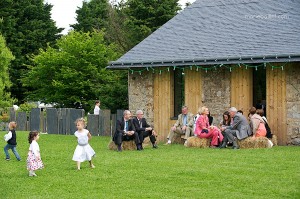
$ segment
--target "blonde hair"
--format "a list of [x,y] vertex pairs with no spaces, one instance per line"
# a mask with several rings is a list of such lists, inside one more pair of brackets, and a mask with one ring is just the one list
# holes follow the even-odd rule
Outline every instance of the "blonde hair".
[[75,124],[76,126],[78,122],[81,122],[85,128],[86,122],[84,118],[78,118],[77,120],[76,118]]
[[8,126],[10,130],[12,130],[16,128],[17,124],[15,121],[11,121]]
[[206,106],[202,106],[204,107],[200,107],[198,110],[198,113],[201,114],[203,114],[207,108]]

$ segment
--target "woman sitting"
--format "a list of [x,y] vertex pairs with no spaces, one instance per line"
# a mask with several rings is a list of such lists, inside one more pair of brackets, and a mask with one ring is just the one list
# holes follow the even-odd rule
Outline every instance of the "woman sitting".
[[218,128],[214,126],[210,126],[209,123],[209,119],[208,117],[209,111],[207,107],[201,107],[198,112],[201,114],[198,118],[196,122],[195,135],[201,138],[212,138],[211,145],[212,148],[216,148],[222,141],[223,140],[223,136]]
[[230,115],[228,111],[225,111],[223,114],[223,119],[220,123],[219,125],[220,129],[223,127],[230,126],[231,124],[231,119]]
[[257,108],[253,107],[249,110],[250,114],[250,126],[252,130],[252,136],[253,138],[260,137],[264,137],[266,136],[266,132],[265,123],[262,117],[256,113],[256,109]]
[[271,130],[268,124],[267,118],[264,116],[264,110],[262,109],[258,109],[257,108],[256,113],[261,116],[265,123],[265,127],[267,132],[266,136],[267,138],[272,139],[273,135],[271,132]]

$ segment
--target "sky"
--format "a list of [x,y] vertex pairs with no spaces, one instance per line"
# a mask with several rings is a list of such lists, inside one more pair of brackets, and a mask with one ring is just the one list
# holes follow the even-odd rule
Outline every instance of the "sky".
[[[54,21],[56,21],[56,26],[59,28],[64,28],[63,34],[67,34],[67,33],[70,29],[70,24],[75,24],[76,22],[76,15],[75,10],[76,12],[77,8],[82,6],[82,4],[83,0],[45,0],[46,3],[53,5],[52,11],[51,12],[51,16]],[[179,3],[184,6],[186,2],[190,2],[191,3],[195,1],[196,0],[179,0]]]

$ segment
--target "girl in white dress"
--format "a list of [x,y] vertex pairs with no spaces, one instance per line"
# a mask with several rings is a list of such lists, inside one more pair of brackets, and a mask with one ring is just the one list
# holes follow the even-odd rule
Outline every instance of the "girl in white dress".
[[77,162],[77,169],[80,170],[80,166],[81,162],[88,161],[89,161],[91,169],[96,167],[92,164],[92,158],[95,154],[95,152],[89,144],[88,142],[91,138],[91,136],[90,132],[86,129],[85,128],[85,120],[82,118],[80,118],[75,121],[75,122],[77,129],[77,131],[73,134],[76,136],[78,143],[78,144],[74,152],[74,154],[72,160]]
[[37,131],[32,131],[29,133],[28,140],[30,144],[27,160],[27,170],[29,170],[29,176],[32,177],[37,176],[34,171],[40,169],[45,168],[41,159],[40,150],[39,146],[37,142],[39,139],[39,132]]

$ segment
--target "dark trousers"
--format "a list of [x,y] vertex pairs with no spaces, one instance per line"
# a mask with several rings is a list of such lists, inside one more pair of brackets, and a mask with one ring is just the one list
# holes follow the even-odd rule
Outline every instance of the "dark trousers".
[[226,142],[228,141],[234,144],[233,145],[233,146],[237,146],[236,138],[237,134],[237,130],[232,130],[226,129],[225,131],[225,135],[224,139],[225,137],[224,141]]
[[144,139],[149,136],[150,140],[152,144],[155,144],[156,140],[155,136],[153,134],[152,136],[152,131],[140,131],[138,134],[140,142],[143,143]]
[[136,132],[131,136],[125,135],[122,133],[117,133],[116,137],[115,135],[115,139],[114,141],[116,145],[120,146],[122,143],[122,141],[125,141],[134,140],[136,145],[139,145],[141,143],[137,132]]

